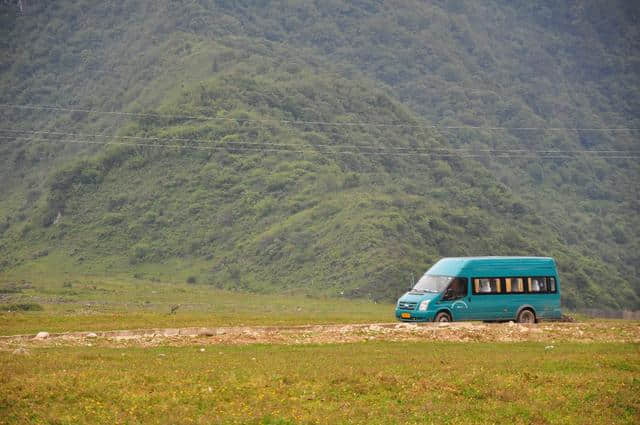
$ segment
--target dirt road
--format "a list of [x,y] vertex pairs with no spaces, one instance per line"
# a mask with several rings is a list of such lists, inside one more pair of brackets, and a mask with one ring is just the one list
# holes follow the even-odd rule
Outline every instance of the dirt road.
[[329,325],[247,327],[243,326],[207,328],[203,327],[164,329],[149,329],[94,332],[75,332],[45,335],[0,336],[0,350],[14,350],[20,347],[95,346],[121,347],[134,346],[143,347],[224,344],[320,344],[353,342],[373,340],[408,341],[502,342],[535,341],[552,344],[564,341],[593,342],[625,342],[640,343],[640,322],[603,321],[579,323],[544,323],[532,325],[522,325],[513,323],[489,324],[471,322],[438,324],[434,323],[418,324],[392,323]]

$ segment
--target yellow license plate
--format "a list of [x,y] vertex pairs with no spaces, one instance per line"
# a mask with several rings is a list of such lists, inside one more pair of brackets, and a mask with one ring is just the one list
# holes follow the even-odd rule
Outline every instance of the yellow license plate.
[[403,318],[409,318],[412,316],[408,313],[402,313],[401,316]]

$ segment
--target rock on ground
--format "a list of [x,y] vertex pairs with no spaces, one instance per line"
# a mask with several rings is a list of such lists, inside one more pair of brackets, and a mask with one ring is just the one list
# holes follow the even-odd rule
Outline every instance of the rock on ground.
[[35,337],[35,339],[45,339],[49,338],[50,334],[48,332],[40,331]]

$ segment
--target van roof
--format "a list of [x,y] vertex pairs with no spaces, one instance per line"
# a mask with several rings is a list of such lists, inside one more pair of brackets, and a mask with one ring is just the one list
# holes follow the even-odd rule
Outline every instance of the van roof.
[[444,258],[437,262],[427,273],[434,275],[445,275],[452,276],[462,274],[474,274],[478,277],[533,275],[537,274],[552,275],[556,275],[556,267],[554,259],[550,257],[528,257],[506,256],[489,256],[485,257],[458,257]]

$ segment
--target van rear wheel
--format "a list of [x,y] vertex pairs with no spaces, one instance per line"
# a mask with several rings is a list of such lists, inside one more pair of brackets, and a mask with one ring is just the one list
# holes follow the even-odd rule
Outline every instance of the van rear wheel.
[[441,312],[437,314],[434,319],[434,322],[451,322],[451,318],[448,313],[444,312]]
[[517,320],[518,323],[527,323],[532,324],[536,322],[535,314],[531,310],[527,309],[523,309],[518,315]]

